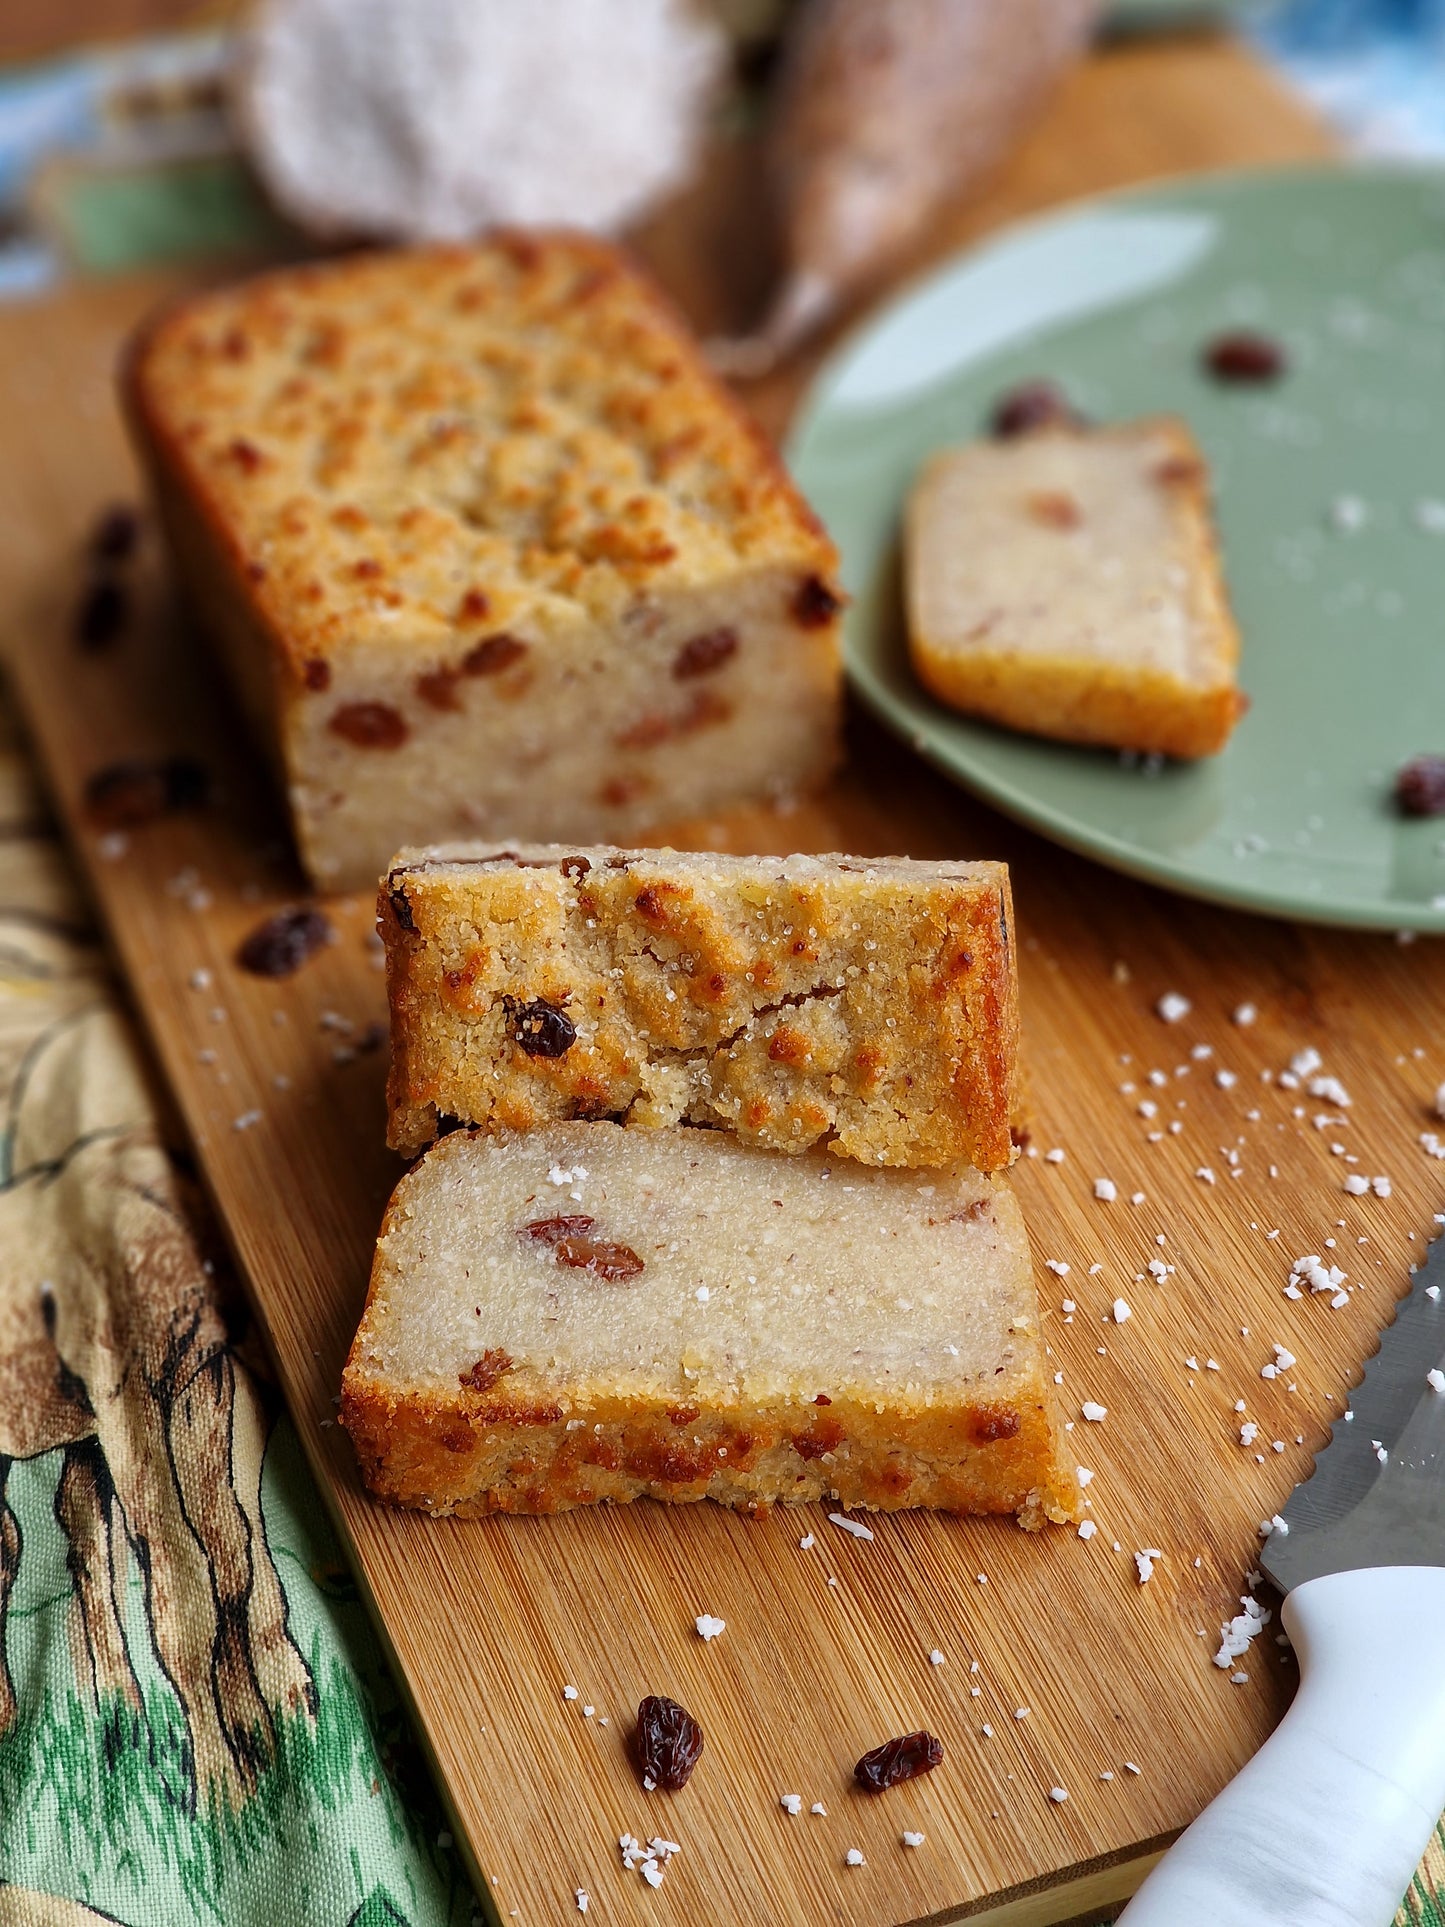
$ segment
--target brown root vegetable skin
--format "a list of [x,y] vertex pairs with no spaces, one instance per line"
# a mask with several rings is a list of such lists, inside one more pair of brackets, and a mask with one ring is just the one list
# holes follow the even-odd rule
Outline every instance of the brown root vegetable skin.
[[837,312],[917,242],[943,204],[966,193],[1000,157],[1029,112],[1082,48],[1100,12],[1099,0],[807,0],[786,52],[772,131],[770,165],[780,210],[787,275],[763,336],[780,353]]

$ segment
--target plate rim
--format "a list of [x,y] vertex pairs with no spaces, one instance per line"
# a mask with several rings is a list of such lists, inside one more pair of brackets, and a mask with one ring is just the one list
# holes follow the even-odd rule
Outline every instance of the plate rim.
[[[942,708],[921,685],[906,700],[891,688],[861,651],[853,633],[855,602],[845,611],[841,634],[842,661],[848,682],[866,704],[917,755],[959,787],[1064,848],[1146,883],[1218,906],[1288,921],[1414,936],[1445,934],[1445,908],[1420,904],[1409,914],[1372,900],[1337,895],[1324,904],[1303,892],[1252,883],[1216,884],[1167,854],[1154,854],[1037,801],[1008,779],[977,770],[933,735],[934,713]],[[782,451],[786,465],[800,487],[809,444],[854,358],[870,345],[875,335],[965,267],[986,264],[989,256],[1020,236],[1057,227],[1089,211],[1157,205],[1175,196],[1234,194],[1279,181],[1367,180],[1407,187],[1435,182],[1445,189],[1445,163],[1433,157],[1339,156],[1315,160],[1183,172],[1057,203],[995,228],[907,278],[884,301],[857,319],[838,338],[814,372],[792,416]]]

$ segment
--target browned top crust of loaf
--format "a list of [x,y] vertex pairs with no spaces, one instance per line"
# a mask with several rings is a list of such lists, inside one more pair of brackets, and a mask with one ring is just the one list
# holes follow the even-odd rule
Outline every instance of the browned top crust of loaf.
[[580,235],[499,233],[478,244],[373,253],[283,270],[186,301],[150,321],[131,346],[121,382],[136,438],[204,514],[296,684],[314,687],[353,638],[380,629],[398,645],[433,654],[507,633],[507,626],[543,604],[607,621],[646,594],[701,585],[755,565],[796,566],[803,629],[833,615],[837,553],[761,434],[705,367],[685,328],[651,281],[617,249]]
[[822,1142],[835,1154],[883,1165],[941,1166],[962,1160],[992,1172],[1012,1161],[1019,1020],[1008,870],[1002,863],[801,855],[773,858],[569,846],[461,844],[401,852],[381,886],[377,917],[386,947],[392,1030],[389,1143],[411,1156],[453,1121],[523,1132],[550,1120],[610,1117],[655,1127],[685,1120],[724,1127],[765,1148],[795,1153]]

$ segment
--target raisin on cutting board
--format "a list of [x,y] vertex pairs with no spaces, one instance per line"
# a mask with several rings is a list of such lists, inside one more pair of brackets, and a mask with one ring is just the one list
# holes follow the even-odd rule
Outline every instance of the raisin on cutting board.
[[87,582],[76,606],[73,621],[74,638],[80,648],[90,654],[104,650],[122,634],[129,622],[129,600],[123,584],[112,575],[102,574]]
[[677,1702],[664,1696],[647,1696],[639,1704],[633,1742],[634,1759],[645,1786],[676,1792],[686,1785],[703,1750],[703,1733],[698,1721]]
[[177,812],[200,807],[207,798],[208,780],[206,769],[192,758],[176,756],[153,759],[126,759],[108,765],[90,775],[83,789],[83,807],[88,821],[105,831],[133,828]]
[[925,1730],[890,1740],[864,1754],[855,1765],[854,1778],[861,1787],[870,1792],[881,1792],[936,1768],[943,1760],[943,1743]]
[[332,933],[330,921],[321,911],[309,906],[285,908],[257,926],[243,941],[237,950],[237,961],[243,969],[257,976],[275,978],[290,976],[330,941]]

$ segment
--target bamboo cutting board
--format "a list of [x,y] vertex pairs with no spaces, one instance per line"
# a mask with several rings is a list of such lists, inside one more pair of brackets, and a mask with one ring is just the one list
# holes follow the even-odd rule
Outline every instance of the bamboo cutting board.
[[[580,1887],[601,1921],[835,1923],[1096,1918],[1136,1886],[1152,1857],[1255,1748],[1287,1705],[1294,1671],[1268,1628],[1231,1678],[1211,1663],[1268,1518],[1308,1467],[1445,1201],[1445,1171],[1418,1143],[1445,1061],[1445,953],[1437,946],[1281,926],[1182,902],[1072,859],[948,789],[860,720],[843,780],[791,816],[751,813],[675,829],[674,838],[739,849],[1004,856],[1014,867],[1035,1154],[1017,1172],[1077,1462],[1090,1468],[1094,1538],[922,1514],[875,1519],[871,1543],[845,1536],[818,1507],[751,1522],[714,1508],[633,1507],[540,1521],[436,1522],[385,1511],[366,1500],[332,1405],[395,1162],[383,1149],[383,1053],[363,1047],[385,1004],[367,900],[330,904],[338,940],[288,983],[261,983],[235,968],[237,943],[301,887],[280,817],[146,541],[137,619],[110,654],[81,657],[68,637],[81,535],[99,503],[131,487],[103,386],[121,330],[155,290],[125,286],[0,320],[5,363],[3,569],[13,669],[57,795],[246,1275],[300,1433],[350,1546],[497,1919],[571,1918]],[[1320,138],[1239,53],[1205,44],[1090,62],[985,206],[960,217],[960,232],[1069,192],[1185,165],[1319,152]],[[79,800],[87,775],[119,757],[177,752],[208,765],[214,803],[113,840],[86,824]],[[644,1796],[625,1758],[632,1708],[652,1691],[672,1693],[700,1717],[708,1751],[685,1794]],[[733,320],[716,273],[719,201],[706,199],[653,234],[652,253],[704,326]],[[875,1801],[850,1790],[852,1761],[878,1740],[925,1724],[945,1742],[943,1769]],[[1310,1045],[1354,1095],[1347,1123],[1315,1129],[1320,1104],[1263,1079]],[[1281,1297],[1291,1260],[1331,1239],[1355,1289],[1347,1307]],[[683,1848],[657,1892],[618,1864],[620,1833],[671,1837]],[[1391,1196],[1345,1197],[1345,1170],[1391,1176]],[[1170,989],[1193,1000],[1188,1019],[1166,1027],[1153,1006]],[[794,391],[779,380],[758,398],[776,427]],[[727,1633],[705,1645],[692,1626],[703,1611],[726,1619]],[[1260,1378],[1278,1343],[1298,1360],[1280,1378]],[[1238,1399],[1261,1432],[1242,1448]],[[1096,1201],[1094,1177],[1114,1178],[1118,1200]],[[1133,1554],[1163,1553],[1145,1585]],[[1108,1407],[1102,1424],[1080,1419],[1082,1400]]]

